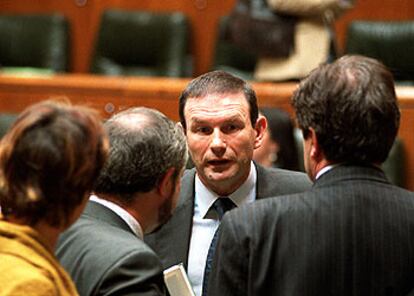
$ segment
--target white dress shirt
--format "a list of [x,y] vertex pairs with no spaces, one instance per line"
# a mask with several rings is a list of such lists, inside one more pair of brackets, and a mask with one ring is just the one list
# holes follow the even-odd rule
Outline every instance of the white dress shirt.
[[134,234],[142,240],[144,236],[142,228],[137,220],[130,214],[124,209],[120,206],[108,200],[102,199],[95,195],[91,195],[90,198],[91,201],[98,203],[104,206],[112,211],[120,217],[127,224]]
[[341,164],[332,164],[334,165],[330,165],[326,166],[320,170],[317,174],[315,178],[315,180],[319,179],[322,175],[326,173],[332,169],[340,165]]
[[[204,185],[196,174],[195,181],[195,200],[192,232],[190,244],[188,263],[188,275],[192,286],[196,295],[201,296],[202,292],[203,277],[208,250],[215,232],[219,224],[217,213],[213,210],[209,210],[219,196]],[[233,193],[228,196],[238,207],[244,204],[253,202],[256,198],[256,191],[257,173],[254,165],[252,161],[250,172],[246,181]]]

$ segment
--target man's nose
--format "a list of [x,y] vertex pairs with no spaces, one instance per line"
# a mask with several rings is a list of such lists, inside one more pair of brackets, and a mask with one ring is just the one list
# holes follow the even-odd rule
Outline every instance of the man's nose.
[[226,143],[225,138],[222,132],[218,129],[215,129],[212,135],[213,138],[212,139],[211,146],[210,144],[211,149],[216,156],[222,156],[224,153],[226,149]]

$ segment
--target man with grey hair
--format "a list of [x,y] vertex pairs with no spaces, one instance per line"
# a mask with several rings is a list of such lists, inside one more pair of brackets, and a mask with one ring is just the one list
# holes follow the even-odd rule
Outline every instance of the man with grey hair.
[[80,219],[60,237],[56,253],[59,260],[71,275],[81,295],[165,295],[162,273],[162,267],[158,257],[143,241],[143,235],[152,231],[167,221],[176,205],[178,200],[182,171],[187,159],[187,148],[185,138],[181,128],[158,111],[145,108],[133,108],[122,112],[109,119],[105,124],[111,145],[109,158],[94,187],[94,193]]

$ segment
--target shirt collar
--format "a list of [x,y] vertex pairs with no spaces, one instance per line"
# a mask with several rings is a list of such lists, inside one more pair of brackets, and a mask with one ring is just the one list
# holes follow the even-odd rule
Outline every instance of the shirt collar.
[[328,165],[321,169],[317,174],[315,180],[316,180],[321,177],[321,176],[329,171],[334,168],[340,165],[341,164],[331,164],[333,165]]
[[[250,171],[249,175],[245,182],[234,192],[228,196],[236,205],[238,207],[243,204],[251,202],[255,200],[255,191],[257,179],[257,173],[254,165],[251,161]],[[195,201],[198,206],[200,213],[200,217],[205,217],[207,213],[216,199],[220,197],[219,195],[208,188],[203,184],[198,175],[196,173],[195,182]]]
[[121,218],[129,227],[134,234],[138,237],[142,239],[143,239],[144,235],[143,236],[143,231],[138,221],[129,213],[123,208],[120,206],[108,200],[100,198],[99,197],[95,195],[91,195],[90,200],[100,204],[111,210]]

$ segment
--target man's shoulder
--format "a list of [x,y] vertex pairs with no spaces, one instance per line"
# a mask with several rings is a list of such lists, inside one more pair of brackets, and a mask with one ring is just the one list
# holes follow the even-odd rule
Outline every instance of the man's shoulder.
[[278,227],[286,214],[291,215],[290,219],[296,219],[292,216],[301,217],[297,213],[301,212],[302,207],[301,202],[309,193],[305,192],[293,194],[265,198],[257,200],[253,203],[242,206],[229,212],[224,216],[220,226],[222,230],[228,233],[237,234],[238,239],[242,239],[247,237],[256,238],[256,239],[261,236],[266,237],[275,231],[275,227]]
[[[134,287],[139,290],[138,286],[148,281],[148,277],[162,277],[162,267],[160,259],[152,249],[142,240],[132,233],[120,227],[107,223],[95,218],[83,215],[79,220],[60,237],[56,251],[56,255],[64,268],[68,271],[76,283],[81,295],[90,295],[94,289],[99,290],[109,288]],[[159,281],[154,278],[154,281]]]
[[303,172],[284,169],[278,168],[266,168],[256,164],[256,165],[258,172],[262,172],[263,174],[264,175],[269,177],[270,178],[299,178],[300,180],[304,180],[309,183],[311,183],[308,176]]
[[147,244],[133,233],[101,221],[95,220],[88,217],[82,216],[77,222],[60,236],[56,250],[56,255],[64,267],[73,275],[78,271],[88,277],[93,278],[97,281],[99,277],[111,270],[115,270],[127,265],[129,270],[140,270],[151,263],[161,271],[161,264],[157,255]]
[[194,198],[195,188],[194,183],[195,185],[195,178],[196,172],[195,168],[191,168],[193,169],[189,169],[185,170],[183,175],[181,179],[180,190],[180,197],[179,202],[177,206],[176,212],[182,210],[182,208],[192,208]]
[[283,169],[273,168],[265,168],[259,165],[256,165],[257,171],[257,190],[259,198],[289,194],[301,192],[308,190],[312,187],[312,183],[309,178],[305,173],[301,172],[287,170]]
[[[97,260],[102,263],[105,262],[111,264],[120,260],[127,254],[138,254],[150,257],[156,257],[155,253],[144,241],[139,238],[132,232],[92,217],[83,214],[75,224],[74,224],[59,237],[56,253],[59,258],[68,258],[74,255],[81,253],[85,260],[93,261]],[[116,242],[116,246],[114,249],[114,242]]]
[[195,167],[190,169],[186,169],[183,174],[181,181],[183,183],[187,183],[189,184],[194,183],[196,171]]
[[[118,251],[121,249],[127,249],[139,247],[146,244],[131,231],[130,231],[116,225],[108,223],[107,221],[100,220],[83,214],[72,226],[61,235],[62,239],[71,237],[82,242],[84,237],[89,238],[84,243],[96,248],[103,247],[110,245],[113,247],[113,242],[117,241]],[[130,242],[134,242],[133,246],[121,242]],[[95,242],[100,242],[99,246],[95,246]]]

